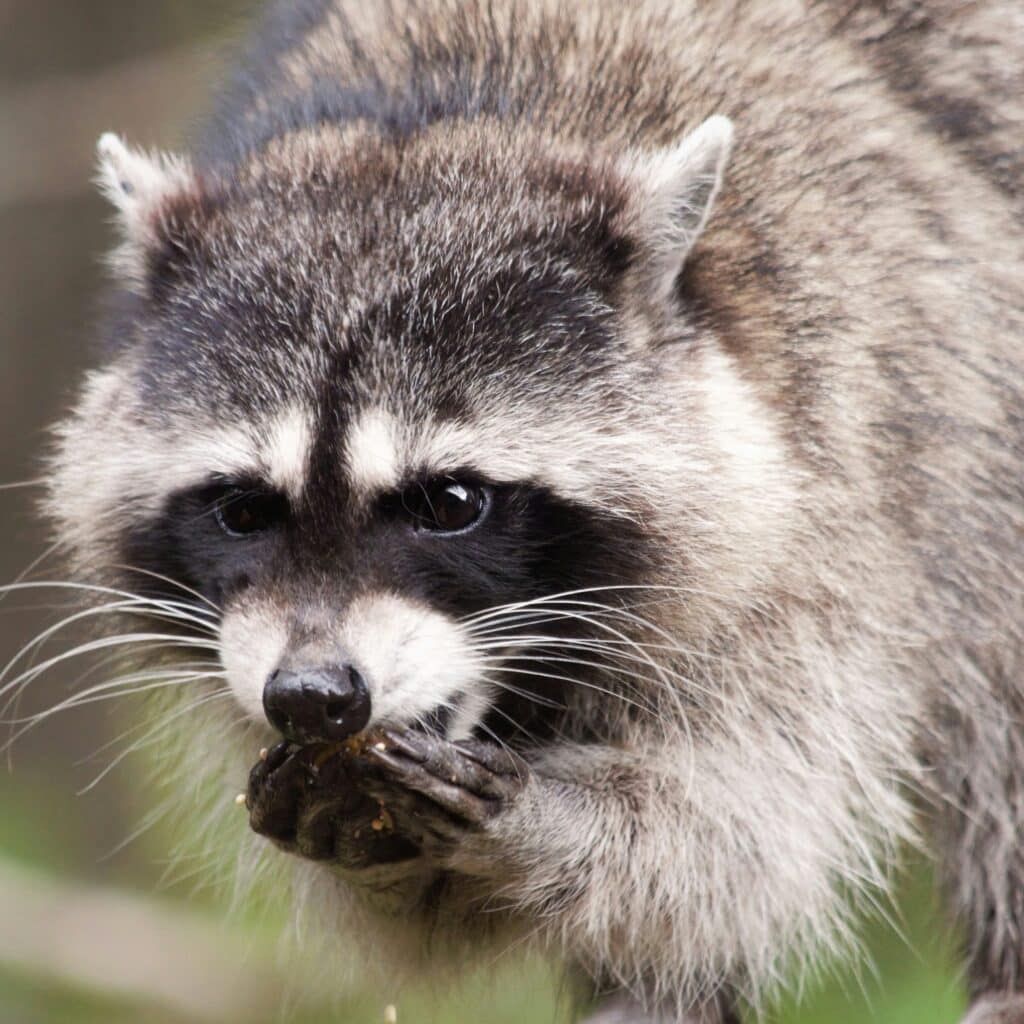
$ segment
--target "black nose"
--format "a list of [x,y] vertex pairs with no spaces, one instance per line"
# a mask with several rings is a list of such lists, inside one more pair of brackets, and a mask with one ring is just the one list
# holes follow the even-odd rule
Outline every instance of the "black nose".
[[371,707],[369,690],[361,674],[352,666],[322,666],[298,671],[280,669],[273,673],[264,688],[263,703],[267,719],[287,739],[299,744],[340,741],[359,732],[369,723]]

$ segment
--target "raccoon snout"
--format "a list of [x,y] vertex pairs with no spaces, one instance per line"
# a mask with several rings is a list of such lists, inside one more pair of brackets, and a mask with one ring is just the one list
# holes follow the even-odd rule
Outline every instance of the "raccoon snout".
[[268,720],[286,739],[299,744],[340,741],[356,734],[365,728],[370,719],[371,705],[369,689],[361,673],[352,665],[332,665],[298,670],[278,669],[268,679],[263,691],[263,707]]

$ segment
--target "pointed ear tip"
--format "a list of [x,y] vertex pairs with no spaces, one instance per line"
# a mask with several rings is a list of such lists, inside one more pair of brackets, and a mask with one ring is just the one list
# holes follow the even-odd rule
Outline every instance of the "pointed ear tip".
[[116,133],[108,131],[101,134],[96,143],[96,150],[98,157],[102,160],[107,160],[114,159],[126,152],[126,146],[123,140]]

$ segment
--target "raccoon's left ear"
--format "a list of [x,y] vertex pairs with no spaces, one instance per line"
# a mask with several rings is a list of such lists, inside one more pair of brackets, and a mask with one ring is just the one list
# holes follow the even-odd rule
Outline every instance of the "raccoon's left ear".
[[165,154],[150,154],[129,147],[115,134],[107,133],[101,136],[97,144],[99,167],[97,178],[100,188],[115,208],[122,239],[121,244],[110,257],[115,271],[132,283],[142,285],[146,279],[147,254],[159,240],[162,212],[170,200],[196,190],[195,174],[186,158]]
[[727,117],[716,115],[706,120],[674,147],[646,154],[630,163],[628,173],[639,186],[638,228],[640,253],[637,270],[645,279],[646,290],[655,301],[666,302],[670,300],[679,274],[694,245],[704,228],[721,185],[734,134],[732,123]]

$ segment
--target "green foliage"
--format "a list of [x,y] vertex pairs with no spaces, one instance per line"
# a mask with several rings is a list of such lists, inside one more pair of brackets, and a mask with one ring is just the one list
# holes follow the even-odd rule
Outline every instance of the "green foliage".
[[[965,1003],[955,966],[954,945],[938,914],[927,871],[919,866],[910,872],[897,911],[870,923],[865,931],[872,966],[828,980],[797,997],[791,997],[767,1017],[770,1024],[957,1024]],[[406,992],[397,1001],[400,1024],[564,1024],[570,1019],[567,1004],[542,966],[509,964],[438,999],[427,992]],[[42,964],[39,969],[0,967],[0,1020],[71,1024],[176,1024],[185,1019],[161,1007],[85,990],[49,973]],[[0,819],[6,824],[0,838],[0,858],[30,863],[60,881],[74,876],[77,850],[68,837],[74,835],[74,804],[61,805],[62,819],[69,824],[61,835],[41,827],[40,808],[54,809],[54,799],[38,786],[14,788],[9,777],[0,797]],[[322,991],[306,1005],[294,1005],[286,1016],[280,1008],[292,998],[282,994],[282,1004],[238,1019],[234,1024],[269,1024],[280,1019],[296,1024],[373,1024],[383,1020],[384,1006],[392,993],[366,993],[331,1008]],[[237,943],[240,962],[244,951],[257,971],[278,971],[273,953],[274,937],[282,928],[281,911],[270,908],[259,920],[244,915],[225,931],[225,943]],[[208,893],[199,901],[188,901],[184,888],[164,894],[157,905],[180,904],[214,930],[223,928],[224,908]],[[151,855],[163,841],[158,835],[152,840]]]

